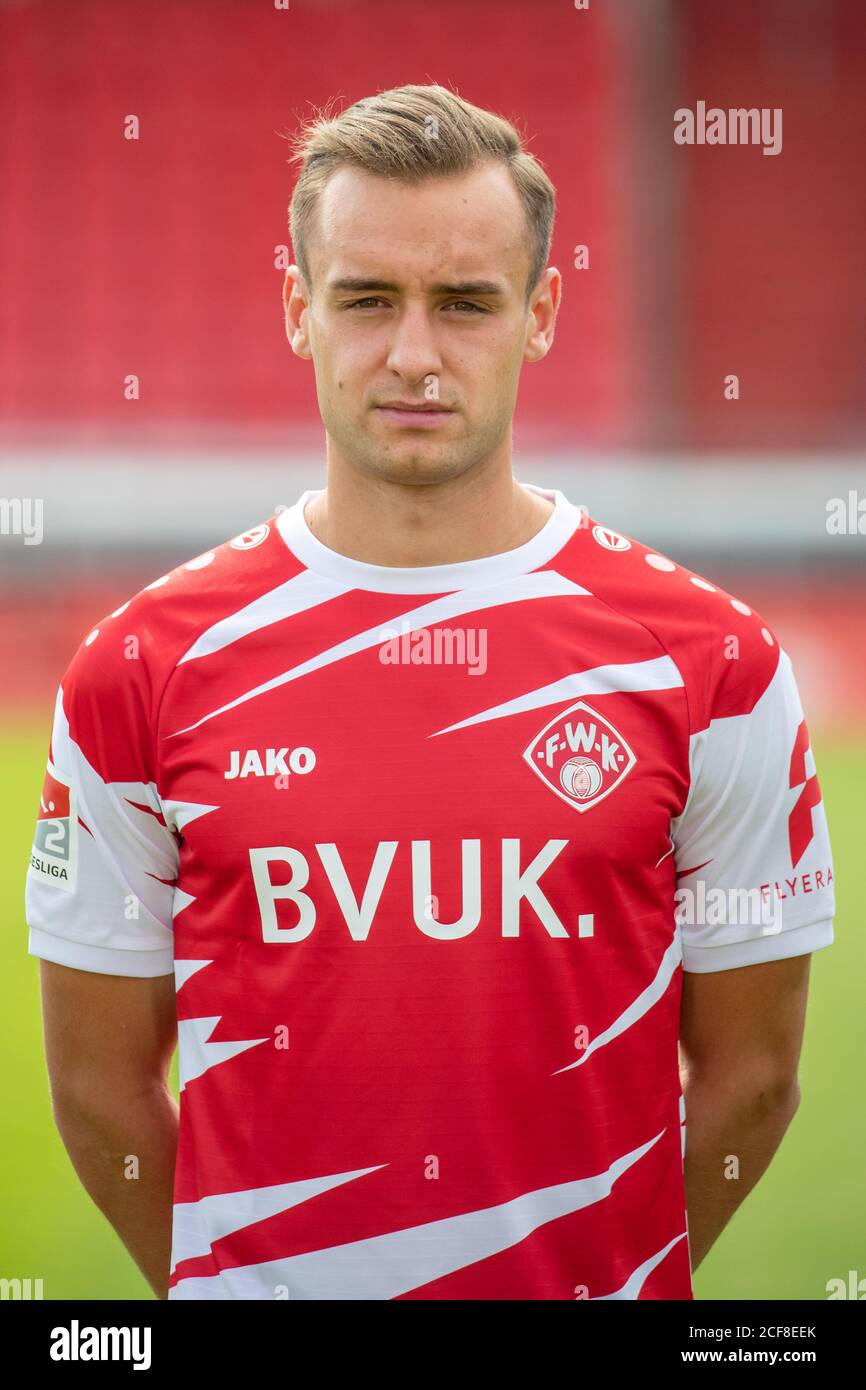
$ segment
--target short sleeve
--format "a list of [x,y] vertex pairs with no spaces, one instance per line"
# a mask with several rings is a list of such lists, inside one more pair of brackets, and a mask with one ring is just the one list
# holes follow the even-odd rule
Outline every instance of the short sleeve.
[[34,842],[24,891],[30,954],[74,968],[110,974],[151,977],[173,972],[172,910],[178,867],[178,841],[167,825],[150,765],[148,710],[139,663],[104,662],[98,649],[90,650],[83,644],[66,674],[57,696],[48,762],[37,817]]
[[808,953],[833,944],[834,878],[827,822],[818,777],[796,681],[788,655],[780,649],[778,663],[767,687],[748,712],[712,719],[689,739],[690,789],[683,812],[671,825],[677,873],[676,917],[681,935],[684,970],[699,973],[728,969]]

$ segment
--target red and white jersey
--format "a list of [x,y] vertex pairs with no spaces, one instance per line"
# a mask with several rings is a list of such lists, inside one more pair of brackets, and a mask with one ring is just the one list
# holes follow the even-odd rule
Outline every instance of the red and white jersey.
[[590,518],[558,492],[534,489],[556,501],[550,519],[529,543],[486,559],[405,570],[362,563],[325,548],[303,519],[312,492],[258,527],[156,580],[87,635],[62,681],[26,894],[31,953],[78,969],[132,976],[176,975],[181,1093],[170,1299],[691,1299],[683,1171],[685,1132],[677,1055],[682,971],[712,972],[814,951],[833,942],[833,874],[824,807],[791,663],[762,617],[718,587]]

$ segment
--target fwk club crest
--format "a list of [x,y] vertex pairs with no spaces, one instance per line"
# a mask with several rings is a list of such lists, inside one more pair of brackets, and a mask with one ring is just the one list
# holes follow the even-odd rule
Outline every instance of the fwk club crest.
[[524,751],[523,757],[534,771],[556,795],[580,812],[586,811],[612,792],[624,779],[636,762],[636,757],[624,739],[609,721],[589,707],[584,701],[578,701],[553,719],[540,731]]

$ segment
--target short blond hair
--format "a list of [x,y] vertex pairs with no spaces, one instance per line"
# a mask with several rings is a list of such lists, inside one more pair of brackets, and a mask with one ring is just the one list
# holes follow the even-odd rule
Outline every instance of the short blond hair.
[[408,183],[467,172],[491,158],[506,165],[525,210],[532,245],[531,264],[526,293],[528,298],[548,262],[555,211],[555,188],[538,161],[526,150],[518,129],[507,119],[470,103],[445,87],[434,85],[403,85],[357,101],[334,117],[325,108],[306,121],[292,138],[292,161],[301,165],[289,208],[289,227],[296,262],[311,290],[307,251],[319,197],[335,169],[348,165]]

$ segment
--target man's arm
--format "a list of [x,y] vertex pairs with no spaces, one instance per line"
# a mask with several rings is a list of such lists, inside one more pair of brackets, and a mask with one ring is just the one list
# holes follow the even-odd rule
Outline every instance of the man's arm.
[[177,1037],[174,975],[140,978],[77,970],[42,959],[40,965],[46,1054],[55,1122],[76,1172],[92,1199],[111,1223],[160,1300],[167,1297],[170,1259],[173,1186],[179,1112],[166,1080]]
[[[681,1075],[686,1110],[685,1185],[692,1266],[695,1270],[732,1215],[766,1170],[798,1107],[800,1094],[797,1072],[803,1036],[811,955],[807,954],[730,970],[705,973],[684,972],[680,1032]],[[738,1177],[731,1177],[732,1157],[737,1160]]]

